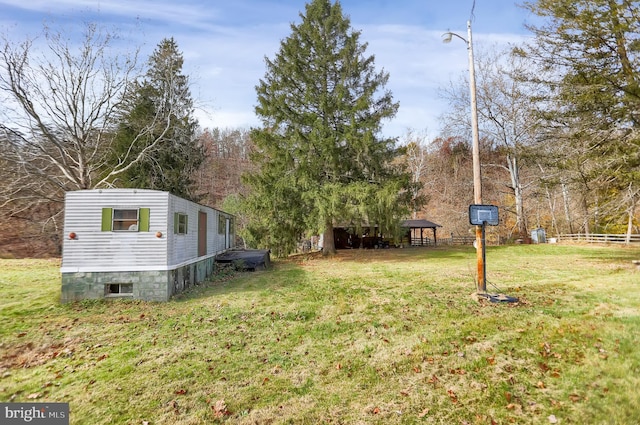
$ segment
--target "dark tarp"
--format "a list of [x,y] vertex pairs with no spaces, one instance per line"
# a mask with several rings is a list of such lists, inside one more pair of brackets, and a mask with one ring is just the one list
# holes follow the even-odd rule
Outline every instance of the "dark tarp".
[[270,267],[270,250],[250,249],[234,249],[218,254],[215,258],[216,263],[234,263],[239,268],[246,270],[266,269]]

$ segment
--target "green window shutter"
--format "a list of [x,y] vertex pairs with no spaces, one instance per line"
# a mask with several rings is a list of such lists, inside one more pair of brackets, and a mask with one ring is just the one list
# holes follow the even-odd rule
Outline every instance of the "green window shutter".
[[185,215],[184,219],[185,223],[184,233],[187,234],[188,230],[188,215]]
[[150,209],[148,208],[140,208],[139,211],[139,231],[143,232],[147,232],[149,231],[150,223]]
[[112,215],[113,213],[112,208],[103,208],[102,211],[102,219],[101,230],[104,231],[111,231],[112,229]]
[[179,230],[179,215],[178,213],[174,213],[174,234],[178,234]]

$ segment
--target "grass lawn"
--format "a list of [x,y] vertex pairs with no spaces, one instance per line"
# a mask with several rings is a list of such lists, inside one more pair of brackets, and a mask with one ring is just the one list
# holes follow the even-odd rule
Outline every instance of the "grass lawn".
[[0,401],[70,402],[71,424],[326,424],[638,424],[640,418],[640,273],[630,260],[640,259],[640,249],[584,246],[531,245],[487,248],[487,275],[489,289],[520,297],[518,304],[496,304],[474,299],[475,253],[471,247],[342,251],[332,259],[302,257],[274,262],[273,270],[230,276],[201,286],[169,302],[95,301],[60,304],[59,260],[0,260]]

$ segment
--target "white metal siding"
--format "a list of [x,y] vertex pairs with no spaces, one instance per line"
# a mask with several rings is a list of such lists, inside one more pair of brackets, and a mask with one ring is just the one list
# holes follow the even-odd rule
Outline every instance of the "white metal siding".
[[215,252],[221,252],[226,249],[225,244],[225,237],[224,233],[220,234],[218,230],[219,216],[224,214],[217,210],[211,219],[212,220],[211,227],[213,230],[209,235],[209,244]]
[[[178,197],[170,195],[169,200],[169,230],[171,234],[168,246],[168,265],[177,265],[197,257],[198,231],[197,232],[198,220],[198,205],[194,203]],[[186,234],[174,234],[174,217],[176,212],[188,215],[188,226]]]
[[[167,263],[166,249],[167,239],[167,201],[168,193],[159,191],[124,189],[108,189],[104,190],[85,190],[66,193],[63,247],[62,272],[93,271],[135,271],[164,269]],[[149,232],[114,232],[101,230],[103,208],[130,209],[149,208]],[[76,240],[71,240],[68,235],[72,232],[77,234]],[[164,235],[160,238],[155,237],[158,231]]]
[[[225,245],[224,234],[218,234],[218,218],[219,214],[225,214],[217,210],[188,201],[170,194],[169,219],[169,228],[173,236],[169,240],[168,251],[169,265],[178,265],[198,257],[198,215],[201,211],[207,213],[207,255],[211,255],[216,254],[225,250]],[[179,235],[173,234],[173,227],[174,213],[182,213],[188,215],[188,231],[186,235]]]
[[[165,192],[139,189],[104,189],[75,191],[66,193],[62,268],[62,272],[129,271],[168,270],[173,269],[177,266],[194,261],[198,258],[198,213],[203,210],[207,215],[207,256],[214,255],[225,250],[225,234],[218,234],[218,214],[230,216],[217,210],[194,203]],[[149,208],[149,232],[103,232],[101,228],[103,208],[128,209]],[[174,213],[183,213],[188,215],[188,230],[186,235],[174,235]],[[77,234],[76,240],[71,240],[68,235],[72,232]],[[162,238],[156,237],[156,232],[162,232]]]

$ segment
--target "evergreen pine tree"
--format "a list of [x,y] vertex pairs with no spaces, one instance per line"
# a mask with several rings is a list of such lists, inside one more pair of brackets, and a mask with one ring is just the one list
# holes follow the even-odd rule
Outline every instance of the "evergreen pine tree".
[[548,89],[543,101],[543,117],[547,123],[547,134],[541,134],[556,147],[554,161],[580,189],[585,218],[584,231],[606,231],[602,223],[620,223],[623,216],[627,216],[627,232],[631,232],[636,206],[640,198],[640,46],[638,35],[640,31],[640,2],[626,0],[536,0],[523,4],[533,13],[544,19],[539,26],[529,26],[536,38],[519,52],[534,62],[529,80],[545,83]]
[[334,253],[333,229],[336,224],[352,223],[357,227],[366,222],[380,226],[382,232],[389,234],[397,229],[398,219],[407,213],[411,196],[410,179],[400,160],[402,152],[395,144],[395,140],[381,136],[382,121],[394,117],[399,107],[385,87],[389,77],[387,72],[375,72],[373,56],[364,55],[368,44],[360,42],[360,32],[351,30],[349,19],[343,15],[340,3],[327,0],[314,0],[307,4],[300,25],[291,24],[292,35],[282,41],[280,49],[273,60],[266,59],[267,73],[256,88],[258,96],[257,115],[262,119],[262,127],[253,129],[251,135],[256,148],[252,159],[258,170],[245,177],[253,191],[244,204],[253,217],[247,228],[256,241],[282,255],[293,251],[298,238],[305,234],[324,233],[324,254]]
[[197,122],[193,117],[193,103],[190,93],[187,76],[182,74],[183,58],[175,41],[171,39],[163,39],[149,59],[149,67],[142,82],[136,82],[125,105],[122,120],[117,133],[112,156],[112,161],[121,161],[123,157],[136,155],[146,150],[143,160],[133,165],[119,175],[114,183],[119,186],[164,190],[185,198],[196,200],[194,184],[191,176],[203,161],[203,153],[195,135]]

